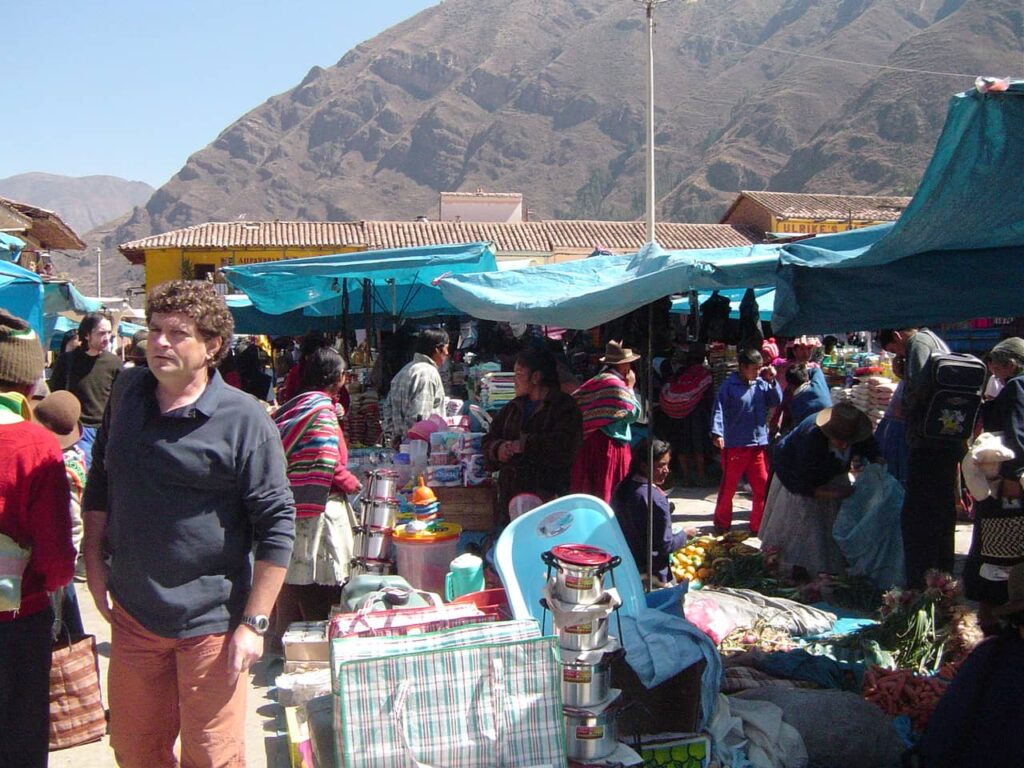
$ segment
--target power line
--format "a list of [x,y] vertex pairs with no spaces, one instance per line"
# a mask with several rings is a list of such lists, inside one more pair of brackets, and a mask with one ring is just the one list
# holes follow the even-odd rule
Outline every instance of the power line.
[[682,32],[683,36],[701,38],[723,43],[738,45],[750,49],[762,50],[787,55],[801,57],[834,63],[838,63],[869,68],[909,73],[961,78],[969,78],[972,82],[977,75],[936,71],[868,63],[775,48],[761,44],[756,45],[734,40],[696,33],[690,33]]

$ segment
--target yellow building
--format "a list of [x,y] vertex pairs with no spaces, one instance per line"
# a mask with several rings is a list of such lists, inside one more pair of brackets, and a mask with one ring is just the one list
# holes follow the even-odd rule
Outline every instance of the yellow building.
[[764,234],[818,234],[838,232],[895,221],[910,202],[910,197],[860,196],[771,192],[763,191],[742,191],[721,219],[721,223],[747,227]]
[[[566,261],[584,257],[599,249],[613,253],[635,253],[646,242],[643,222],[575,221],[511,222],[415,221],[305,222],[213,222],[176,230],[121,244],[118,249],[131,263],[144,265],[146,292],[163,281],[180,278],[201,279],[211,276],[219,282],[218,269],[224,266],[359,251],[479,242],[493,242],[499,263],[538,264]],[[759,237],[745,227],[728,224],[686,224],[665,223],[656,225],[657,242],[667,250],[745,246],[761,241]]]

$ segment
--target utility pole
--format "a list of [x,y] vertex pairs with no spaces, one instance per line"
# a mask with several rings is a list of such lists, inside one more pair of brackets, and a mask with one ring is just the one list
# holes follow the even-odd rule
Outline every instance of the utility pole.
[[101,282],[102,276],[102,248],[98,245],[95,249],[96,255],[96,281],[97,279],[96,294],[97,298],[102,296]]

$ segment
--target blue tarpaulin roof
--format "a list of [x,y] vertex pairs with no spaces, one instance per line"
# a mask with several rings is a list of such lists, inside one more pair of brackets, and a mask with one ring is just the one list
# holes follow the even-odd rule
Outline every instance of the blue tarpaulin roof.
[[[754,288],[754,292],[758,305],[759,316],[761,320],[771,321],[775,292],[774,288],[768,287]],[[740,305],[746,291],[745,287],[733,289],[720,289],[718,293],[730,300],[730,319],[740,319]],[[670,314],[690,314],[689,297],[673,299]],[[698,302],[702,303],[712,296],[713,291],[698,291]]]
[[454,309],[442,296],[434,282],[445,275],[492,271],[498,269],[492,245],[484,243],[368,251],[223,268],[229,282],[250,297],[255,308],[264,314],[279,315],[299,309],[309,316],[340,315],[342,307],[341,293],[347,286],[350,312],[354,318],[363,310],[362,281],[369,280],[373,287],[372,304],[374,314],[390,317],[409,317],[454,313]]
[[17,237],[0,231],[0,259],[11,261],[17,261],[25,245],[24,241]]
[[35,273],[10,262],[0,261],[0,306],[16,316],[24,319],[35,329],[40,338],[44,338],[43,306],[44,300],[44,291],[42,278]]
[[581,260],[526,268],[512,271],[453,276],[440,281],[442,294],[456,307],[476,318],[583,329],[595,327],[663,297],[689,290],[772,285],[779,245],[763,245],[668,252],[651,243],[632,256],[597,256]]
[[789,335],[839,328],[850,330],[966,320],[975,317],[1024,315],[1024,294],[1018,287],[1024,279],[1024,184],[1020,181],[1024,162],[1024,82],[1014,82],[1006,92],[980,93],[975,89],[952,97],[946,122],[917,192],[897,222],[857,231],[815,238],[782,247],[774,312],[774,331]]
[[99,311],[103,308],[103,302],[99,299],[86,297],[78,291],[73,283],[50,281],[44,285],[44,314],[54,314],[64,312],[73,312],[81,314]]

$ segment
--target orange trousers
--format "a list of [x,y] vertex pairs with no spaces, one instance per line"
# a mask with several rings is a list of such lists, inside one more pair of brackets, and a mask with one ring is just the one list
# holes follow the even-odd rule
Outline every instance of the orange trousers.
[[[227,653],[230,634],[205,635],[183,639],[167,638],[151,633],[115,603],[113,610],[111,653],[108,678],[108,691],[110,710],[110,740],[118,765],[127,768],[245,768],[244,732],[248,675],[243,673],[232,683],[228,672]],[[180,762],[174,751],[175,741],[180,737]]]

